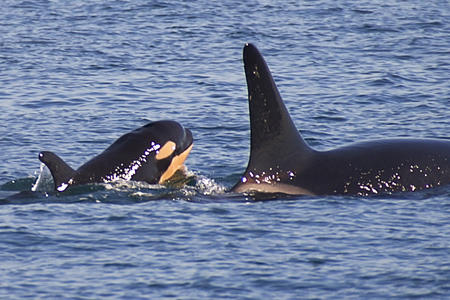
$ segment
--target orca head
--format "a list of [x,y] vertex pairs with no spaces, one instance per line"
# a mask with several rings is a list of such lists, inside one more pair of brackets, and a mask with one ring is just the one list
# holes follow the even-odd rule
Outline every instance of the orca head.
[[100,169],[105,170],[112,159],[116,162],[115,168],[110,168],[107,175],[103,177],[103,181],[112,181],[119,179],[138,181],[144,181],[151,184],[162,184],[174,175],[176,171],[184,167],[184,162],[192,149],[193,145],[193,137],[191,131],[185,128],[177,122],[169,120],[164,120],[149,123],[122,136],[101,154],[96,157],[81,167],[78,171],[86,173],[85,169],[91,170]]
[[257,192],[297,194],[311,194],[297,186],[291,184],[299,170],[294,169],[296,165],[304,165],[314,151],[305,142],[296,128],[285,106],[269,69],[263,57],[255,46],[251,44],[246,44],[243,50],[243,59],[248,91],[249,114],[250,120],[250,156],[247,168],[240,181],[231,190],[235,192],[246,192],[253,191]]
[[167,120],[150,123],[142,128],[152,132],[151,143],[154,144],[155,149],[154,153],[154,157],[156,165],[160,174],[158,183],[162,184],[173,176],[177,170],[184,168],[184,162],[192,149],[193,145],[193,137],[192,133],[189,129],[185,128],[177,122],[168,120]]

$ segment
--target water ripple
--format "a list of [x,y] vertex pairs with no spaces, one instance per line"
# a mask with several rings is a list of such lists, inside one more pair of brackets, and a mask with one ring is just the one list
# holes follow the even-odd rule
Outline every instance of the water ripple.
[[[317,149],[327,149],[360,140],[402,136],[448,138],[449,26],[447,4],[440,2],[321,1],[308,3],[263,1],[188,2],[142,1],[5,1],[0,12],[0,112],[0,146],[2,158],[0,175],[0,225],[1,271],[0,298],[95,298],[260,299],[269,296],[279,299],[308,298],[444,298],[449,294],[448,241],[449,188],[384,198],[312,197],[287,197],[273,201],[224,193],[240,178],[248,158],[249,136],[247,93],[242,64],[242,45],[253,41],[265,56],[294,121],[308,142]],[[37,153],[45,149],[55,151],[76,167],[103,150],[124,132],[158,119],[174,119],[194,131],[195,145],[187,163],[193,177],[179,186],[164,187],[130,183],[85,186],[60,196],[53,193],[50,178],[33,193],[31,188],[40,174]]]

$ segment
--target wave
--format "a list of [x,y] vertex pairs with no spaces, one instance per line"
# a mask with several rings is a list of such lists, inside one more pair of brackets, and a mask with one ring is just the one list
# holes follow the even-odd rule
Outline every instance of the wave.
[[163,185],[157,184],[149,184],[145,182],[118,180],[109,182],[74,186],[62,193],[55,192],[53,179],[49,170],[44,164],[41,164],[38,174],[34,177],[24,178],[10,181],[0,186],[0,199],[3,204],[21,204],[45,202],[67,203],[82,202],[99,202],[123,204],[159,200],[182,200],[193,201],[198,198],[212,196],[224,195],[227,189],[224,185],[218,183],[213,179],[208,177],[186,169],[175,173],[173,177]]

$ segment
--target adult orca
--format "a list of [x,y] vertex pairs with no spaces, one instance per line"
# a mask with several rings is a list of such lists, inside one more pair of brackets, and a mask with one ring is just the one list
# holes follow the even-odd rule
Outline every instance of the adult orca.
[[250,156],[247,168],[240,180],[231,190],[242,194],[251,192],[320,195],[358,195],[387,194],[403,191],[413,191],[450,184],[450,140],[418,139],[396,139],[362,142],[329,151],[317,151],[309,147],[296,128],[284,104],[268,67],[258,49],[251,44],[246,44],[243,53],[244,66],[247,81],[251,136],[250,147]]
[[176,171],[182,167],[185,160],[193,147],[193,139],[191,131],[182,127],[178,122],[166,120],[149,123],[122,136],[100,154],[91,159],[76,170],[73,169],[54,153],[45,151],[39,153],[39,159],[50,169],[54,182],[56,191],[61,192],[71,186],[92,183],[108,182],[118,179],[138,181],[144,181],[151,184],[162,183],[171,177]]

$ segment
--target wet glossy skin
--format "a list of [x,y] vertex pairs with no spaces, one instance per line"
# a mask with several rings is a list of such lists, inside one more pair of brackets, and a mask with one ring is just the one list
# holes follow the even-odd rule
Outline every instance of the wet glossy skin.
[[54,154],[50,152],[43,152],[39,153],[39,159],[48,166],[52,173],[57,191],[63,191],[69,186],[89,183],[113,181],[119,179],[125,180],[144,181],[152,184],[161,183],[170,178],[182,165],[192,148],[193,140],[190,130],[173,121],[158,121],[146,125],[122,136],[104,151],[84,164],[75,171]]
[[359,195],[413,191],[450,184],[450,140],[409,139],[395,139],[356,143],[348,146],[329,151],[321,152],[311,149],[302,138],[291,119],[263,57],[253,45],[249,44],[244,47],[244,64],[248,88],[251,136],[251,146],[249,162],[246,170],[240,181],[233,187],[232,192],[256,192],[320,195],[346,194]]

